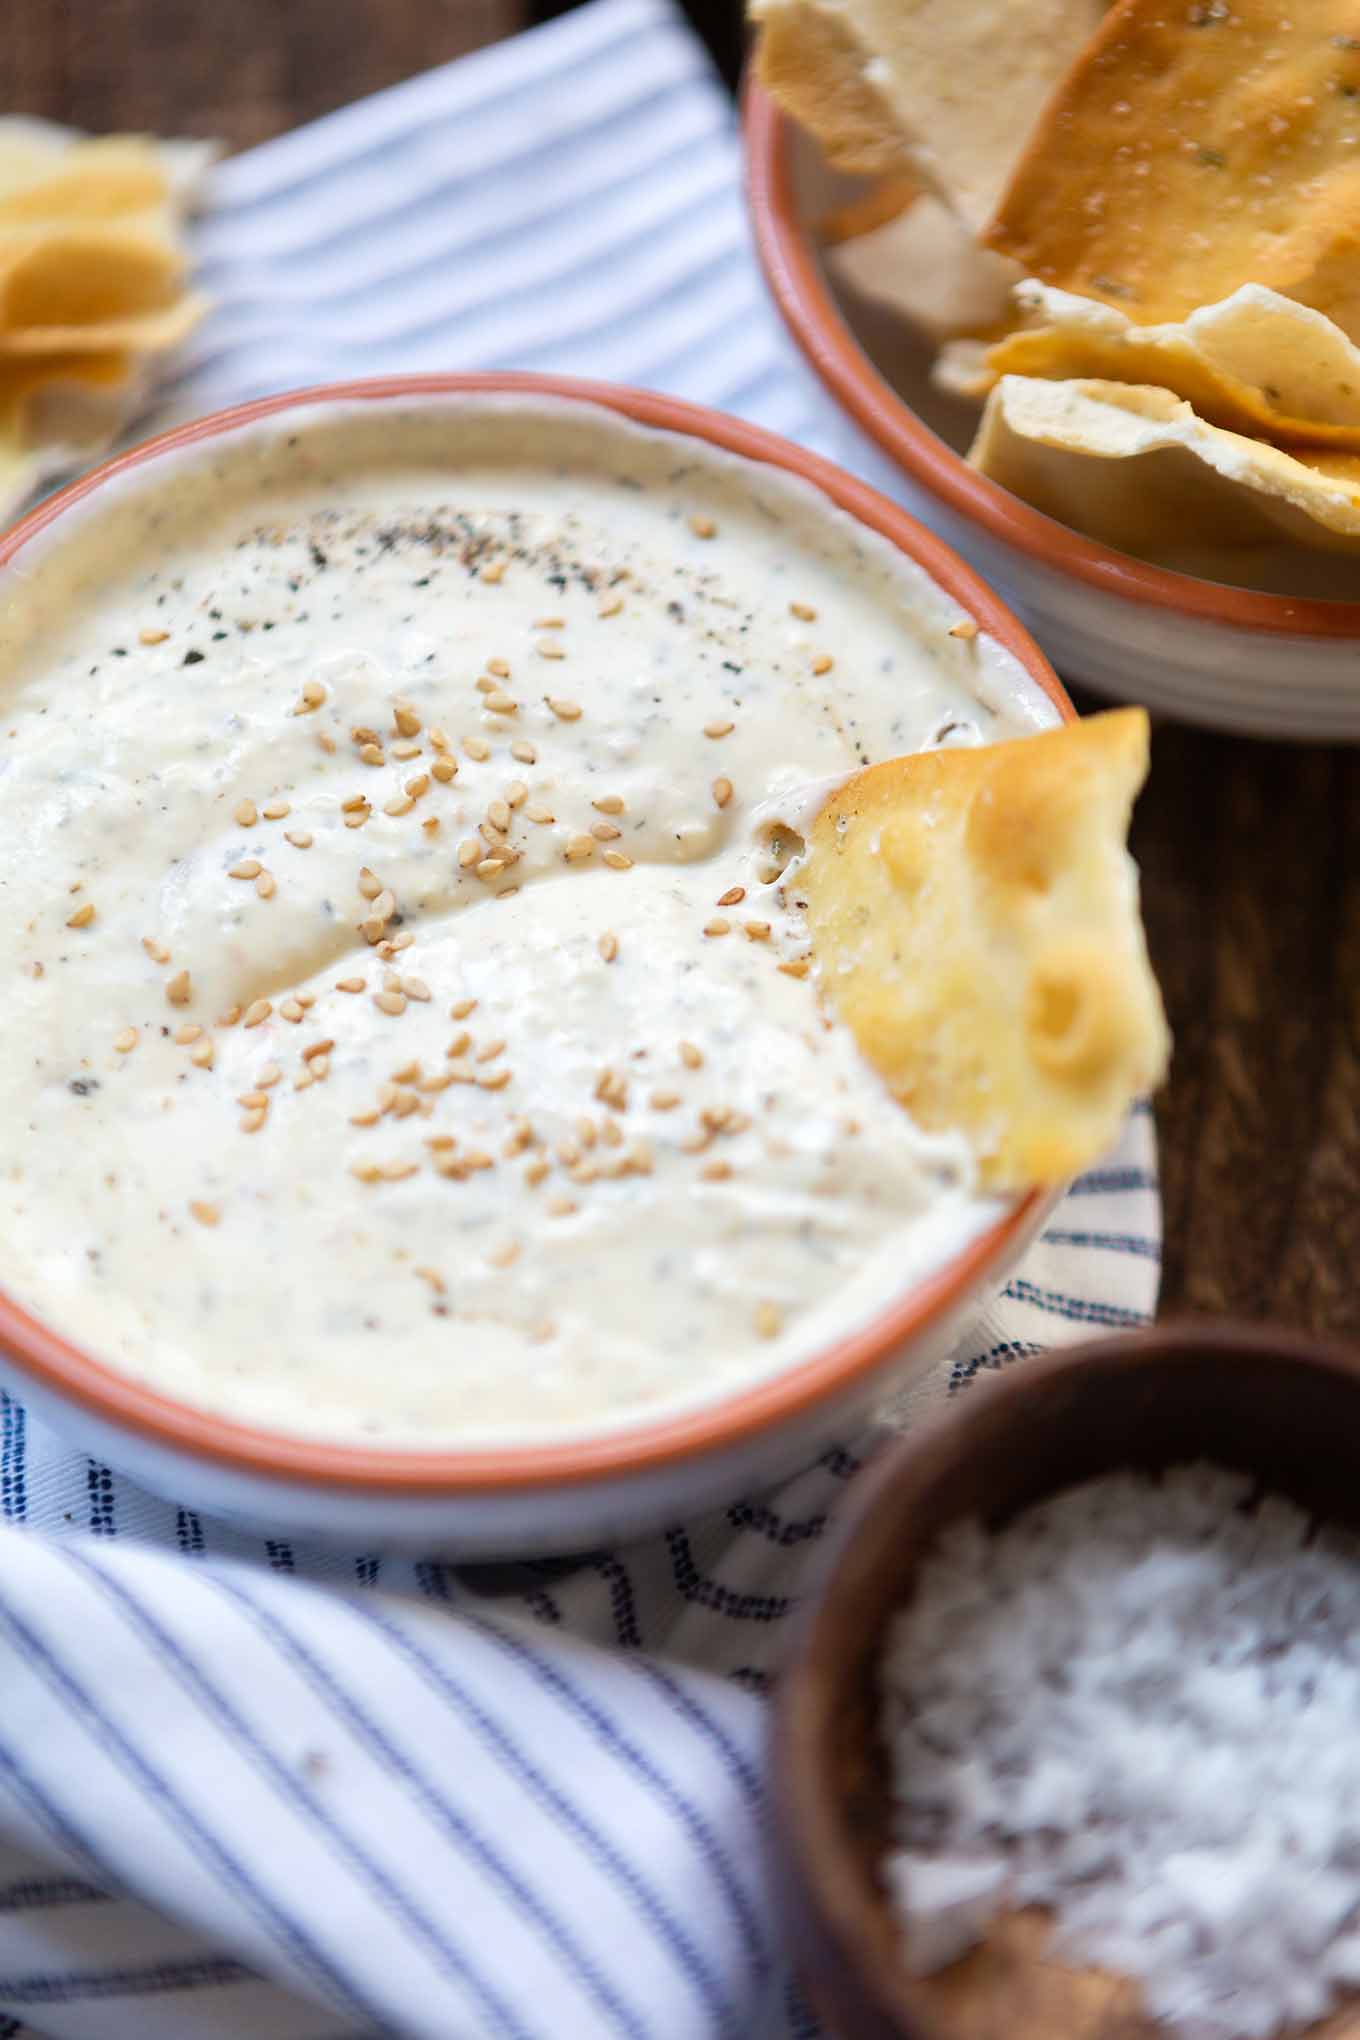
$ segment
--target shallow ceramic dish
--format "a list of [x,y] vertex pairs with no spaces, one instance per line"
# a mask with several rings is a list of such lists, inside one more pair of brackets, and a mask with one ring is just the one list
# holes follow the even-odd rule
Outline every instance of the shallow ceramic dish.
[[[376,1543],[492,1553],[577,1549],[717,1502],[811,1457],[828,1436],[852,1423],[891,1387],[939,1358],[982,1293],[999,1283],[1036,1231],[1051,1199],[1033,1193],[865,1326],[813,1358],[681,1415],[591,1437],[507,1449],[411,1450],[331,1444],[259,1429],[178,1402],[105,1364],[0,1293],[0,1380],[88,1448],[150,1486],[193,1505],[360,1546]],[[0,541],[0,602],[35,559],[77,528],[83,505],[100,505],[150,465],[168,471],[209,457],[225,435],[277,427],[282,438],[299,406],[436,408],[510,393],[597,404],[629,419],[789,471],[920,564],[1023,668],[1011,683],[1033,721],[1069,719],[1073,711],[1041,653],[1002,605],[941,542],[870,490],[793,445],[718,414],[658,396],[548,378],[491,375],[409,378],[336,386],[246,405],[167,434],[102,467],[42,505]]]
[[1067,529],[968,467],[962,456],[976,427],[977,408],[937,392],[929,381],[931,350],[886,309],[858,300],[832,280],[811,225],[855,186],[827,172],[814,146],[753,82],[744,97],[748,191],[758,251],[777,304],[807,361],[853,421],[863,449],[863,468],[959,550],[1013,602],[1068,680],[1118,700],[1135,700],[1179,719],[1256,735],[1322,740],[1360,741],[1360,599],[1332,599],[1360,589],[1360,562],[1317,554],[1320,596],[1260,593],[1145,564]]
[[[1048,1921],[1034,1910],[999,1921],[978,1949],[930,1978],[911,1979],[899,1962],[897,1924],[876,1870],[887,1840],[887,1764],[876,1735],[878,1664],[888,1620],[909,1599],[916,1565],[945,1526],[971,1516],[996,1524],[1060,1490],[1123,1468],[1154,1470],[1202,1458],[1243,1471],[1319,1516],[1360,1524],[1360,1354],[1285,1331],[1192,1322],[1035,1357],[971,1390],[958,1406],[901,1440],[851,1490],[783,1671],[774,1719],[775,1864],[792,1942],[831,2030],[849,2040],[1116,2040],[1155,2040],[1167,2030],[1143,2016],[1134,1984],[1099,1972],[1067,1969],[1043,1957]],[[1356,2040],[1360,2015],[1346,2007],[1308,2030],[1308,2040]]]

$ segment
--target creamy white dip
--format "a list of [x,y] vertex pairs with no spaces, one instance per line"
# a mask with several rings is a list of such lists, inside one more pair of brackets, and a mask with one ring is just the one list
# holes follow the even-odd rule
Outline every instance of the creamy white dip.
[[797,902],[796,838],[770,829],[807,787],[902,750],[1002,736],[1053,718],[1033,683],[986,637],[949,635],[959,611],[916,567],[788,477],[578,406],[481,401],[297,413],[162,461],[28,548],[7,578],[0,638],[0,907],[9,936],[0,1069],[0,1285],[111,1364],[189,1402],[297,1434],[426,1446],[593,1431],[743,1387],[860,1324],[994,1219],[961,1141],[923,1136],[891,1102],[844,1030],[823,1018]]

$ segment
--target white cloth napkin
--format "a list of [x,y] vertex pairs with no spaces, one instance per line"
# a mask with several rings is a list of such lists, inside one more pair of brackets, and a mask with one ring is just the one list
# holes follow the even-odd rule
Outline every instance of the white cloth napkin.
[[[851,1440],[782,1488],[621,1551],[509,1570],[328,1554],[249,1536],[160,1501],[74,1452],[0,1396],[0,2040],[334,2040],[353,2033],[451,2040],[789,2040],[816,2035],[778,1948],[762,1875],[761,1695],[823,1519],[874,1439]],[[200,237],[205,285],[219,301],[155,423],[290,385],[381,370],[537,366],[655,385],[739,412],[863,469],[863,449],[795,358],[767,301],[747,241],[733,113],[699,46],[662,0],[596,0],[566,19],[405,85],[221,166]],[[972,1328],[955,1361],[909,1408],[1049,1343],[1139,1323],[1155,1305],[1161,1223],[1150,1116],[1138,1111],[1109,1162],[1077,1184],[1003,1296]]]

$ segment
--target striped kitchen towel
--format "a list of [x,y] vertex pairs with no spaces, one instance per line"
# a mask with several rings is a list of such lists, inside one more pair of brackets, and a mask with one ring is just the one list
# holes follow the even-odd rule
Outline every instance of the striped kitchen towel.
[[[783,1487],[621,1550],[504,1569],[318,1551],[252,1536],[156,1499],[76,1453],[0,1396],[0,2040],[333,2040],[356,2033],[447,2040],[791,2040],[817,2031],[793,1990],[762,1880],[761,1698],[818,1534],[873,1438],[850,1440]],[[868,457],[796,359],[766,298],[747,240],[733,112],[698,45],[664,0],[597,0],[561,21],[391,91],[219,167],[200,238],[204,284],[218,302],[151,425],[286,386],[379,371],[512,366],[616,377],[732,409],[864,470]],[[1142,1322],[1156,1303],[1160,1217],[1152,1120],[1140,1110],[1108,1162],[1076,1184],[1002,1296],[973,1326],[947,1370],[889,1423],[1042,1346]]]

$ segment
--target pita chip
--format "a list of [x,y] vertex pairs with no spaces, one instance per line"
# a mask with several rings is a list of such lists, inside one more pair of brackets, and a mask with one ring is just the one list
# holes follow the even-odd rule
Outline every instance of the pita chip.
[[1055,382],[1006,375],[990,394],[969,463],[1048,515],[1115,548],[1154,558],[1166,551],[1168,533],[1178,533],[1206,546],[1257,546],[1284,538],[1313,548],[1360,553],[1360,454],[1337,450],[1287,450],[1205,423],[1184,401],[1165,389],[1091,380]]
[[1060,1183],[1109,1148],[1133,1099],[1161,1079],[1170,1042],[1139,919],[1136,870],[1124,846],[1132,805],[1147,770],[1148,724],[1142,709],[1124,709],[1006,743],[909,755],[858,772],[820,809],[799,876],[823,993],[902,1106],[926,1130],[964,1132],[978,1157],[981,1183],[997,1191]]
[[1041,282],[1114,305],[1142,324],[1173,322],[1253,281],[1327,309],[1317,293],[1341,247],[1355,248],[1360,210],[1360,36],[1352,0],[1230,0],[1117,0],[1042,113],[983,238]]
[[751,17],[761,26],[756,75],[774,98],[818,139],[829,163],[845,170],[918,179],[975,231],[993,211],[1026,135],[1103,10],[1099,0],[750,0]]
[[1115,381],[1161,386],[1190,403],[1201,418],[1229,429],[1274,439],[1360,450],[1360,349],[1323,314],[1257,284],[1244,285],[1222,302],[1196,309],[1181,323],[1140,327],[1115,308],[1026,280],[1014,294],[1032,325],[1001,340],[987,355],[993,374]]
[[890,220],[833,248],[828,259],[835,276],[867,298],[885,304],[939,344],[960,337],[994,337],[1004,333],[1011,322],[1011,290],[1018,276],[1013,263],[978,245],[957,216],[930,194],[921,193],[913,204]]

